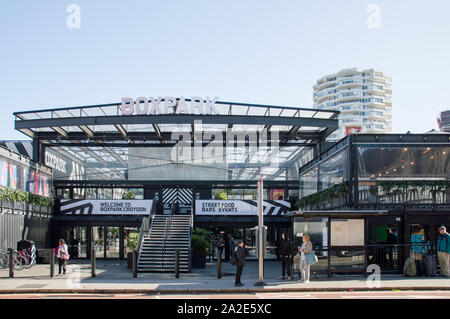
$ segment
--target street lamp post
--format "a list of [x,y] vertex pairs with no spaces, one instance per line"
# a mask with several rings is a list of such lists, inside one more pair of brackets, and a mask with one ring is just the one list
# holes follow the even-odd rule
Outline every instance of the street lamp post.
[[258,182],[258,198],[257,202],[258,216],[258,251],[259,273],[259,279],[255,286],[265,286],[264,279],[264,238],[263,209],[263,182],[261,178]]

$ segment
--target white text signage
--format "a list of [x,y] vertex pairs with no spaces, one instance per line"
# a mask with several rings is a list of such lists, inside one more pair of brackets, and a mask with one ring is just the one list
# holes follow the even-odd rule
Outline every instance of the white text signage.
[[119,107],[121,115],[147,115],[170,114],[194,114],[211,115],[218,114],[216,104],[218,97],[211,98],[193,97],[188,102],[183,96],[178,99],[173,97],[160,97],[156,98],[152,97],[139,97],[135,100],[132,98],[124,97]]

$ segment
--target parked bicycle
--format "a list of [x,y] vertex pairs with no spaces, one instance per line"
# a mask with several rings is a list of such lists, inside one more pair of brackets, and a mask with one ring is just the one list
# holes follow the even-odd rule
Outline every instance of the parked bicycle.
[[4,269],[8,267],[8,257],[7,253],[0,249],[0,269]]
[[35,250],[33,249],[25,249],[27,250],[17,251],[16,252],[16,253],[22,256],[21,261],[25,263],[23,263],[24,268],[28,269],[35,265],[36,263],[36,257]]
[[[20,251],[14,250],[13,253],[13,257],[14,259],[13,264],[13,268],[18,271],[22,270],[25,268],[29,268],[36,264],[35,252],[31,251],[32,250]],[[0,250],[0,269],[5,269],[9,267],[9,253],[6,252],[2,250]]]

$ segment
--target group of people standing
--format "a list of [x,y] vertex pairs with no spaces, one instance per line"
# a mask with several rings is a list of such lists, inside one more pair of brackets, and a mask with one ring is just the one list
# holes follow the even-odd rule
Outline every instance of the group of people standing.
[[[285,233],[283,233],[278,249],[281,261],[282,273],[281,280],[289,279],[294,280],[294,275],[292,267],[293,263],[295,264],[300,271],[301,277],[301,282],[308,283],[310,279],[310,267],[312,263],[309,255],[313,254],[313,246],[310,240],[310,236],[306,234],[303,237],[303,242],[301,246],[297,248],[294,259],[294,251],[292,242],[287,238]],[[225,262],[231,261],[232,264],[236,266],[235,286],[243,286],[241,279],[242,274],[246,261],[246,257],[248,254],[248,248],[242,240],[235,240],[230,232],[228,234],[226,239],[223,232],[221,232],[217,241],[218,254],[221,256],[225,248]]]
[[292,268],[293,264],[296,265],[300,272],[302,282],[308,283],[310,279],[310,269],[311,263],[308,255],[313,253],[313,248],[312,244],[310,240],[310,236],[306,234],[303,236],[303,240],[302,245],[297,248],[297,252],[294,254],[293,243],[287,238],[285,233],[283,233],[279,246],[279,254],[281,261],[282,273],[281,280],[289,279],[294,281],[294,273]]

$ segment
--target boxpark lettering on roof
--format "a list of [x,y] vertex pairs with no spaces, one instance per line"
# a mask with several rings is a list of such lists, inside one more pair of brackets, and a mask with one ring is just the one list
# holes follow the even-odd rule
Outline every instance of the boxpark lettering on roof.
[[119,107],[122,115],[146,115],[169,114],[194,114],[197,112],[204,115],[210,115],[219,114],[215,104],[219,97],[210,98],[210,97],[201,98],[203,97],[192,97],[188,103],[184,97],[180,97],[179,99],[172,97],[160,97],[156,98],[152,97],[139,97],[135,100],[132,98],[124,97]]

